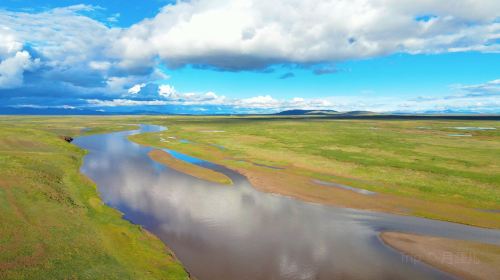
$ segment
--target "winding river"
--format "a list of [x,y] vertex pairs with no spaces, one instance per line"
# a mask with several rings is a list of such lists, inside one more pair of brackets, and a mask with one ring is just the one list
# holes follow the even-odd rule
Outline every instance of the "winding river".
[[479,241],[500,244],[500,231],[483,229],[450,223],[417,218],[326,206],[304,202],[295,199],[256,191],[243,176],[226,168],[177,153],[172,154],[178,158],[226,173],[234,182],[234,186],[225,186],[200,180],[176,171],[153,161],[147,155],[151,148],[135,144],[127,139],[128,135],[165,130],[162,126],[143,125],[137,130],[80,137],[73,142],[87,151],[81,171],[97,183],[101,197],[105,203],[124,213],[124,218],[153,232],[169,246],[194,277],[201,280],[240,279],[444,279],[452,277],[419,262],[412,261],[383,244],[378,236],[381,231],[400,231]]

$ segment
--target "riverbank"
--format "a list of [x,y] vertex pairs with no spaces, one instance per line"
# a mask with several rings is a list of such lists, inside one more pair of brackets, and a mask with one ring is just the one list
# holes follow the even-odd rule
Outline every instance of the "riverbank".
[[297,174],[295,170],[273,170],[256,166],[246,165],[242,166],[227,159],[218,163],[236,171],[247,177],[253,186],[260,191],[279,194],[296,198],[305,201],[324,204],[339,207],[350,208],[404,215],[417,216],[488,228],[499,228],[500,222],[498,219],[498,213],[478,213],[480,211],[459,205],[449,203],[432,201],[409,197],[396,196],[391,194],[381,193],[376,193],[372,195],[367,195],[354,191],[338,188],[330,187],[317,183],[308,176]]
[[197,178],[200,179],[220,184],[229,185],[233,183],[230,178],[223,174],[209,169],[174,158],[173,156],[166,152],[161,150],[153,150],[147,154],[150,158],[171,168],[182,173],[184,173]]
[[[388,120],[378,121],[305,119],[295,120],[275,118],[185,117],[168,117],[164,118],[149,118],[149,122],[169,126],[169,131],[131,136],[131,140],[141,144],[174,150],[228,167],[245,175],[256,188],[263,191],[282,194],[307,201],[338,206],[429,218],[489,228],[500,228],[497,210],[500,200],[500,178],[495,171],[498,165],[495,155],[500,149],[500,130],[471,130],[473,136],[465,139],[447,136],[458,127],[496,127],[499,122],[483,121],[408,121]],[[352,190],[361,189],[376,195],[367,195]],[[187,139],[190,143],[182,143],[176,139]],[[343,188],[332,187],[336,185],[348,186]],[[166,143],[160,139],[170,139]]]
[[[0,128],[0,279],[64,279],[68,278],[83,279],[95,278],[108,279],[189,279],[188,274],[169,249],[157,238],[141,227],[124,220],[121,213],[103,204],[98,195],[95,184],[78,172],[86,152],[58,137],[62,135],[77,136],[81,133],[89,134],[95,132],[115,131],[125,129],[125,125],[114,124],[112,119],[103,121],[96,118],[55,118],[51,119],[27,118],[12,118],[12,120],[1,119]],[[94,129],[83,131],[79,125]]]
[[428,236],[396,232],[384,232],[379,235],[385,244],[403,253],[401,261],[412,264],[420,261],[433,266],[441,270],[457,276],[463,279],[476,279],[478,280],[497,279],[500,274],[500,246],[493,245],[461,240],[457,240]]

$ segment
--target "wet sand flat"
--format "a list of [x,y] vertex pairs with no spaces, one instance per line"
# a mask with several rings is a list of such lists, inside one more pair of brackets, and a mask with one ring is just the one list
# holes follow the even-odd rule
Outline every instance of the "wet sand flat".
[[411,262],[422,261],[442,270],[458,276],[464,279],[499,279],[500,275],[500,246],[475,242],[412,234],[396,232],[385,232],[381,234],[381,238],[385,243],[394,248],[401,251],[406,255],[401,257],[403,262]]

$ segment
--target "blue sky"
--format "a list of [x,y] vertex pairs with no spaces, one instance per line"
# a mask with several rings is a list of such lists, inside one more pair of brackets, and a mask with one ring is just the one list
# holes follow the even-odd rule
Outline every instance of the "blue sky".
[[[95,6],[95,10],[91,12],[87,12],[88,15],[112,25],[123,27],[128,27],[139,22],[145,18],[152,18],[157,14],[163,6],[170,4],[175,4],[175,1],[169,0],[148,0],[144,1],[138,0],[89,0],[85,1],[77,0],[54,0],[50,1],[36,0],[3,0],[0,4],[0,8],[15,11],[38,12],[45,11],[60,7],[66,7],[75,5],[84,4]],[[108,20],[115,17],[116,21],[113,19],[110,21]]]
[[267,113],[290,109],[368,110],[382,112],[446,112],[500,113],[500,24],[500,2],[487,0],[447,1],[376,1],[354,0],[347,4],[341,0],[294,1],[237,0],[233,1],[207,0],[177,2],[164,0],[94,1],[63,0],[58,1],[4,0],[0,4],[0,113],[49,111],[70,113],[89,112],[128,112],[145,111],[169,113]]

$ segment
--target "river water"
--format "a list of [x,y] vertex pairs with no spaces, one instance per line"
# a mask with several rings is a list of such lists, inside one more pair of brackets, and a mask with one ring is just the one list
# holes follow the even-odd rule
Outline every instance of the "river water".
[[233,186],[220,185],[204,181],[178,172],[153,161],[146,154],[152,149],[131,142],[126,138],[131,134],[160,131],[166,128],[150,125],[141,125],[138,130],[80,137],[73,142],[80,147],[89,151],[80,170],[96,183],[101,197],[106,204],[123,212],[125,219],[143,226],[155,234],[169,246],[194,277],[201,280],[242,279],[256,280],[261,279],[446,279],[452,277],[423,264],[406,257],[386,246],[380,241],[378,234],[384,230],[426,234],[500,244],[500,231],[483,229],[450,223],[417,218],[326,206],[304,202],[295,199],[256,191],[244,177],[228,169],[174,152],[171,153],[178,158],[223,172],[235,182]]

